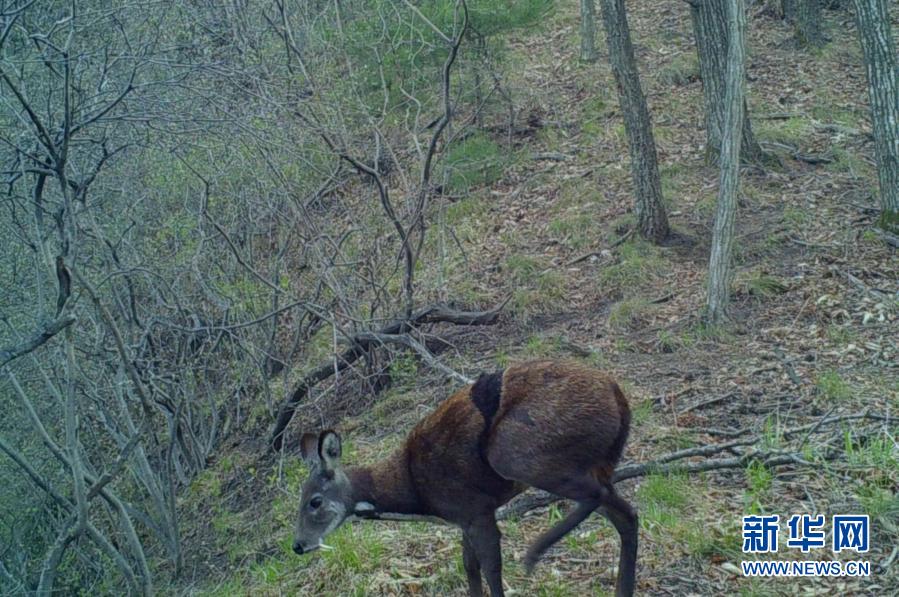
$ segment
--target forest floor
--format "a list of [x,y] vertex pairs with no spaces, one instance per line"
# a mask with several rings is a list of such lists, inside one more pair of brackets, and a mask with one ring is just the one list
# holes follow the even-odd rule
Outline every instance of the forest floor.
[[[615,244],[631,220],[632,196],[625,138],[601,34],[599,62],[579,64],[576,2],[563,3],[542,25],[507,39],[507,76],[530,91],[521,113],[529,129],[515,138],[515,154],[494,182],[446,205],[443,214],[465,251],[464,264],[445,286],[483,308],[512,296],[497,326],[434,329],[453,346],[440,358],[471,375],[522,359],[547,356],[583,359],[613,372],[623,383],[635,414],[625,462],[645,462],[672,450],[734,439],[744,430],[761,435],[772,450],[785,442],[783,431],[827,416],[899,412],[898,306],[899,257],[874,233],[876,185],[863,70],[851,14],[826,12],[829,45],[817,53],[796,48],[789,25],[754,7],[749,28],[750,115],[763,148],[778,156],[782,165],[745,168],[737,225],[737,269],[730,327],[713,332],[700,323],[718,173],[704,163],[701,90],[687,4],[678,0],[628,3],[638,59],[653,118],[666,199],[675,236],[659,248],[633,239]],[[651,475],[620,483],[620,491],[637,506],[641,518],[638,595],[895,594],[899,591],[899,466],[895,423],[865,424],[855,421],[815,429],[800,448],[808,461],[834,446],[842,451],[838,461],[769,469],[759,465],[694,475]],[[258,460],[259,437],[238,436],[180,501],[187,570],[168,590],[177,594],[318,595],[465,595],[458,530],[421,523],[356,523],[346,525],[328,541],[336,549],[300,558],[289,550],[303,466],[294,452],[274,463]],[[871,514],[871,552],[853,556],[871,562],[872,576],[864,579],[748,579],[741,576],[741,515],[750,513]],[[518,561],[532,540],[565,511],[562,503],[502,523],[505,575],[510,595],[612,595],[619,542],[612,526],[593,516],[543,558],[533,576],[526,577]],[[388,391],[347,408],[298,416],[335,424],[346,438],[345,463],[371,462],[397,446],[411,426],[451,391],[451,385],[409,358],[394,369],[394,384]],[[825,548],[807,553],[782,547],[775,559],[846,559]]]

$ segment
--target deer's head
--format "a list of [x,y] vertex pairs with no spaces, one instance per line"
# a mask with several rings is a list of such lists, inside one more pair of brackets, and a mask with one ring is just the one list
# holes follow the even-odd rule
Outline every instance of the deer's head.
[[310,471],[303,485],[294,538],[293,549],[299,555],[324,547],[323,539],[338,528],[353,511],[353,504],[350,482],[340,465],[341,449],[341,440],[338,434],[333,431],[324,431],[319,435],[305,434],[301,441],[302,456]]

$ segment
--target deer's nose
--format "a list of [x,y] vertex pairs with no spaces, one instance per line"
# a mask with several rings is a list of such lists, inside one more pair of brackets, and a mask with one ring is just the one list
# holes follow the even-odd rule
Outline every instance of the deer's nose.
[[292,546],[293,550],[296,554],[301,555],[304,553],[304,549],[302,543],[298,541],[295,541]]

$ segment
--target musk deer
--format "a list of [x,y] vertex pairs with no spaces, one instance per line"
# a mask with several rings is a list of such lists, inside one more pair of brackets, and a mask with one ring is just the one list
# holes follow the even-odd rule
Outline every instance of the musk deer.
[[301,444],[303,456],[311,471],[303,486],[293,549],[298,555],[321,548],[323,539],[349,517],[374,518],[387,513],[436,516],[462,528],[463,562],[471,596],[482,596],[482,572],[493,597],[502,596],[500,535],[494,510],[531,485],[578,503],[564,519],[540,536],[527,552],[523,563],[529,573],[541,555],[597,509],[612,522],[621,539],[616,595],[625,596],[634,593],[638,535],[637,514],[614,490],[611,479],[629,433],[630,412],[627,400],[612,377],[581,365],[544,360],[519,364],[499,372],[481,375],[476,382],[457,391],[414,427],[402,446],[389,457],[375,465],[345,469],[341,465],[341,438],[333,431],[304,435]]

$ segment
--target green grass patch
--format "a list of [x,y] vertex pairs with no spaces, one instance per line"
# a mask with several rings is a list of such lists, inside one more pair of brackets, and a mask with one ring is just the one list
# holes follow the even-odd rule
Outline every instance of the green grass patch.
[[401,387],[407,387],[413,385],[417,381],[419,374],[419,370],[418,361],[414,355],[410,353],[401,353],[392,359],[389,366],[389,371],[390,377],[394,384]]
[[596,529],[583,529],[577,528],[565,537],[565,542],[568,549],[572,554],[589,557],[594,550],[599,538]]
[[773,416],[768,416],[764,422],[761,431],[761,445],[764,449],[773,450],[778,450],[783,448],[783,427],[778,418]]
[[688,552],[694,556],[702,558],[718,557],[733,561],[741,557],[742,538],[736,526],[729,528],[722,528],[717,525],[701,525],[692,524],[684,526],[681,538]]
[[863,64],[864,62],[861,49],[859,43],[827,43],[824,47],[819,49],[819,59],[826,62],[833,63]]
[[629,329],[635,326],[646,316],[653,306],[647,299],[640,297],[633,297],[618,301],[611,307],[608,318],[609,325],[613,328],[620,330],[624,330]]
[[717,207],[717,196],[712,193],[703,193],[697,201],[695,205],[695,209],[698,214],[705,218],[713,218],[715,215]]
[[772,472],[762,463],[758,461],[752,461],[747,467],[745,472],[747,487],[747,495],[748,501],[747,510],[751,513],[760,513],[762,502],[769,497],[773,484],[774,477]]
[[496,352],[494,356],[494,360],[497,366],[503,368],[507,367],[512,361],[512,357],[508,350],[504,348],[499,348]]
[[837,371],[830,369],[821,373],[817,376],[815,384],[818,394],[829,401],[843,401],[849,398],[852,394],[850,386]]
[[373,406],[370,412],[370,417],[372,421],[381,424],[390,423],[394,423],[400,418],[406,416],[415,409],[415,405],[420,401],[421,397],[417,392],[392,388],[383,394]]
[[505,264],[505,269],[512,281],[518,285],[525,284],[535,276],[546,268],[546,264],[539,259],[524,254],[516,253],[507,258]]
[[457,225],[470,219],[483,217],[489,210],[489,206],[487,200],[478,194],[473,194],[448,204],[444,209],[445,219],[448,224]]
[[521,319],[527,320],[533,315],[539,312],[545,312],[557,306],[564,295],[565,279],[563,275],[555,269],[547,266],[542,260],[522,254],[515,254],[506,259],[505,269],[511,279],[516,286],[510,301],[511,310]]
[[637,500],[639,504],[641,526],[649,532],[659,537],[665,537],[670,536],[671,530],[683,523],[683,511],[689,500],[689,484],[685,475],[674,475],[651,474],[644,478],[637,490]]
[[784,208],[782,214],[782,220],[784,224],[798,231],[801,231],[808,227],[813,221],[813,216],[809,211],[793,205],[789,205]]
[[554,525],[562,521],[565,515],[560,505],[556,503],[552,503],[548,508],[547,513],[547,521],[550,526]]
[[484,134],[476,134],[456,144],[450,148],[444,160],[446,187],[449,192],[455,194],[468,192],[472,187],[489,185],[501,178],[505,169],[510,164],[511,159],[507,152],[497,143]]
[[647,400],[642,400],[636,403],[631,400],[631,410],[632,422],[635,426],[639,426],[645,423],[650,419],[653,410],[651,401]]
[[598,90],[592,94],[591,98],[582,104],[581,133],[586,142],[591,143],[594,139],[604,139],[609,131],[610,123],[609,119],[614,115],[617,109],[617,103],[606,91]]
[[211,468],[204,471],[197,476],[191,484],[191,495],[201,500],[207,498],[217,498],[221,496],[221,480],[216,470]]
[[682,198],[689,195],[694,192],[697,185],[697,173],[696,168],[684,163],[670,163],[661,167],[660,174],[663,197],[667,208],[672,210],[679,209],[682,204]]
[[253,583],[259,585],[277,586],[285,573],[285,565],[284,561],[274,558],[268,558],[266,561],[253,564],[250,568],[249,573]]
[[775,592],[762,581],[757,578],[740,578],[739,597],[771,597]]
[[668,329],[661,329],[657,334],[657,344],[661,352],[666,353],[672,353],[684,346],[681,336]]
[[899,520],[899,495],[889,489],[870,483],[864,483],[857,491],[856,496],[866,513],[874,519]]
[[688,503],[689,487],[689,481],[685,475],[667,474],[651,474],[646,476],[637,491],[638,498],[642,504],[654,504],[675,509],[684,507]]
[[851,464],[861,467],[868,467],[887,474],[894,474],[899,478],[899,450],[892,439],[885,434],[868,439],[862,444],[855,442],[851,433],[846,430],[844,438],[845,449],[848,460]]
[[853,150],[840,147],[833,147],[831,151],[833,161],[825,165],[831,172],[847,174],[869,181],[872,186],[872,192],[876,183],[876,172],[874,166],[863,158],[860,154]]
[[666,261],[662,256],[659,248],[641,239],[635,239],[622,244],[619,249],[619,262],[602,269],[599,275],[599,280],[601,284],[620,291],[638,288],[659,275],[664,271]]
[[844,347],[851,343],[858,342],[858,333],[848,325],[842,325],[832,324],[827,327],[825,332],[828,339],[831,343]]
[[548,231],[553,239],[564,245],[576,250],[587,246],[599,231],[592,217],[586,214],[567,214],[555,218],[548,224]]
[[680,333],[677,339],[681,346],[689,348],[697,345],[701,343],[716,343],[725,344],[733,342],[734,337],[730,331],[726,326],[718,326],[710,325],[704,322],[698,322],[683,329]]
[[824,94],[818,96],[814,104],[810,110],[810,115],[816,120],[826,124],[836,124],[858,129],[864,124],[865,116],[859,111],[849,109],[845,107],[839,106],[833,104],[833,99]]
[[638,352],[637,348],[633,341],[629,340],[625,338],[616,338],[613,343],[614,350],[619,353],[633,353]]
[[381,538],[372,525],[361,525],[345,524],[337,531],[327,538],[326,542],[334,550],[323,551],[321,556],[324,561],[326,570],[332,575],[340,575],[364,573],[371,573],[382,567],[388,554],[388,550]]
[[738,272],[733,283],[734,288],[738,293],[752,296],[760,299],[771,298],[784,293],[788,290],[788,287],[783,281],[776,277],[759,270],[746,271]]
[[700,74],[698,57],[693,52],[677,54],[669,63],[664,65],[657,71],[656,76],[659,82],[667,86],[681,86],[689,84],[699,78]]
[[526,340],[523,350],[524,356],[531,358],[544,357],[559,353],[561,349],[559,339],[557,338],[551,338],[541,335],[532,335]]
[[782,231],[772,231],[767,233],[762,242],[762,249],[768,254],[776,253],[781,250],[788,240],[789,235]]
[[807,118],[801,117],[792,117],[785,120],[755,120],[756,134],[759,140],[783,144],[791,146],[798,146],[802,145],[804,141],[813,131],[812,123]]
[[582,593],[574,587],[565,581],[554,576],[552,577],[538,580],[533,588],[533,594],[539,597],[579,597]]

